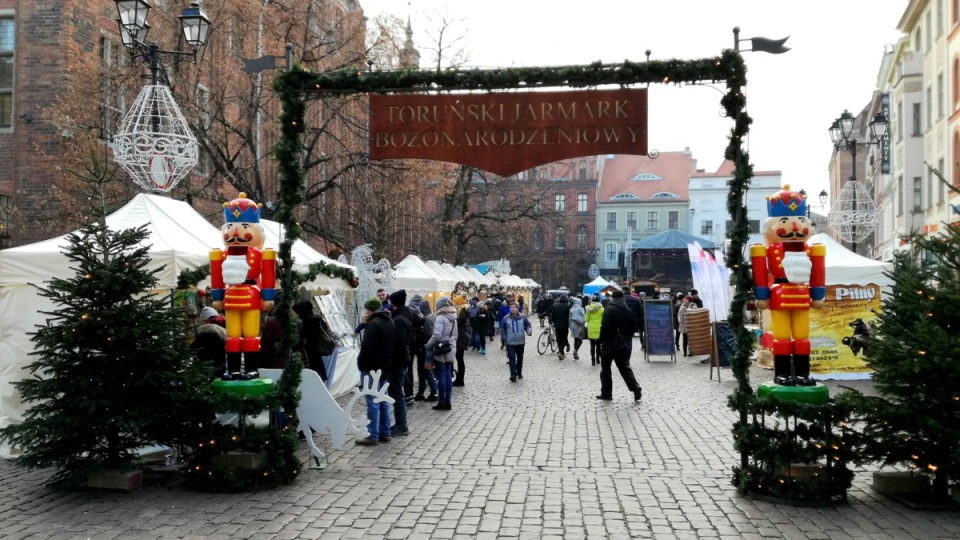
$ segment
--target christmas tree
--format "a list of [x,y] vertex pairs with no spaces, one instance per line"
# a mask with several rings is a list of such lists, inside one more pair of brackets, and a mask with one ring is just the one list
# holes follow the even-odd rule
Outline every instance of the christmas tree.
[[27,367],[31,376],[15,384],[28,408],[23,422],[0,430],[0,437],[24,451],[16,463],[31,468],[56,467],[51,483],[65,487],[83,482],[100,467],[126,471],[135,467],[138,447],[155,444],[195,446],[199,423],[212,417],[205,402],[210,370],[195,360],[184,339],[181,314],[171,307],[171,297],[150,295],[158,286],[157,270],[150,271],[145,228],[111,231],[100,219],[67,236],[69,244],[65,252],[76,274],[68,279],[54,279],[39,293],[54,303],[55,309],[43,312],[50,318],[32,337],[38,358]]
[[893,294],[884,299],[877,337],[868,344],[867,362],[875,372],[873,376],[879,395],[873,398],[854,391],[850,396],[857,406],[859,419],[863,421],[863,456],[865,460],[908,465],[913,469],[932,475],[932,497],[947,499],[949,479],[957,479],[960,472],[960,227],[948,224],[942,236],[912,236],[912,249],[897,254],[891,276],[894,281]]

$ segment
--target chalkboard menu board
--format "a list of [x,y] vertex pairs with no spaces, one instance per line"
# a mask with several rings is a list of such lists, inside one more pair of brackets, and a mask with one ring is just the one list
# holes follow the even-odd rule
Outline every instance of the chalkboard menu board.
[[670,300],[646,300],[644,304],[644,320],[646,356],[649,361],[649,355],[670,355],[676,360],[675,339],[672,304]]
[[713,323],[714,354],[712,360],[713,366],[720,367],[730,367],[732,358],[737,354],[737,340],[731,329],[726,321]]

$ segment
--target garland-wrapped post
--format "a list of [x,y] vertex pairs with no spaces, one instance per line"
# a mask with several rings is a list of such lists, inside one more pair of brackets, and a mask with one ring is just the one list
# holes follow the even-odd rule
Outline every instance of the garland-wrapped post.
[[285,359],[285,365],[289,364],[290,352],[294,339],[290,315],[290,307],[296,295],[296,284],[293,270],[292,249],[293,243],[300,238],[301,230],[295,211],[304,202],[303,189],[306,174],[302,162],[303,138],[305,131],[305,121],[306,103],[298,89],[287,83],[289,78],[284,74],[303,73],[302,67],[294,66],[291,70],[277,76],[273,86],[282,105],[280,124],[281,135],[273,149],[278,169],[279,180],[278,199],[276,213],[277,221],[284,226],[285,234],[279,246],[280,278],[282,292],[278,297],[275,313],[278,322],[284,331],[280,345],[281,357]]
[[[746,193],[749,188],[753,174],[752,166],[749,161],[749,154],[743,149],[742,142],[748,131],[752,120],[746,112],[746,99],[743,92],[746,81],[746,67],[741,55],[735,51],[727,51],[724,55],[725,64],[729,70],[726,78],[728,91],[721,101],[728,117],[734,120],[724,157],[734,163],[734,174],[728,195],[727,209],[734,226],[728,233],[731,244],[726,256],[726,265],[731,271],[731,279],[734,291],[728,316],[728,321],[736,340],[737,352],[732,361],[732,369],[738,384],[730,403],[739,413],[741,425],[746,425],[748,418],[747,401],[753,394],[749,376],[750,355],[753,345],[752,338],[745,327],[744,313],[752,286],[751,267],[745,263],[743,255],[749,236],[749,224],[746,205]],[[747,468],[749,456],[747,450],[741,449],[741,469]]]

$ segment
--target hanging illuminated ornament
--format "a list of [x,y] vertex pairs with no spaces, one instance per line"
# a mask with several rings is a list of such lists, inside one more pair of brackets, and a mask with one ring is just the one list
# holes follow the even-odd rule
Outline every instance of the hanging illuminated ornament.
[[857,181],[847,181],[835,201],[829,216],[829,224],[832,229],[839,232],[841,239],[847,242],[857,243],[864,240],[873,233],[877,225],[878,213],[876,204],[873,196],[864,183]]
[[167,192],[173,189],[198,163],[198,144],[168,87],[161,85],[149,85],[144,87],[124,118],[113,142],[114,160],[145,190]]

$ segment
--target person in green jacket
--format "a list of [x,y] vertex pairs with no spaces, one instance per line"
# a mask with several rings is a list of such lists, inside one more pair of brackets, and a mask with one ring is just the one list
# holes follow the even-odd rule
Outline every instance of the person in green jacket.
[[587,332],[587,336],[590,342],[591,365],[599,365],[600,359],[598,342],[600,333],[600,328],[603,312],[603,307],[600,302],[598,297],[594,296],[592,302],[590,297],[584,295],[583,299]]

